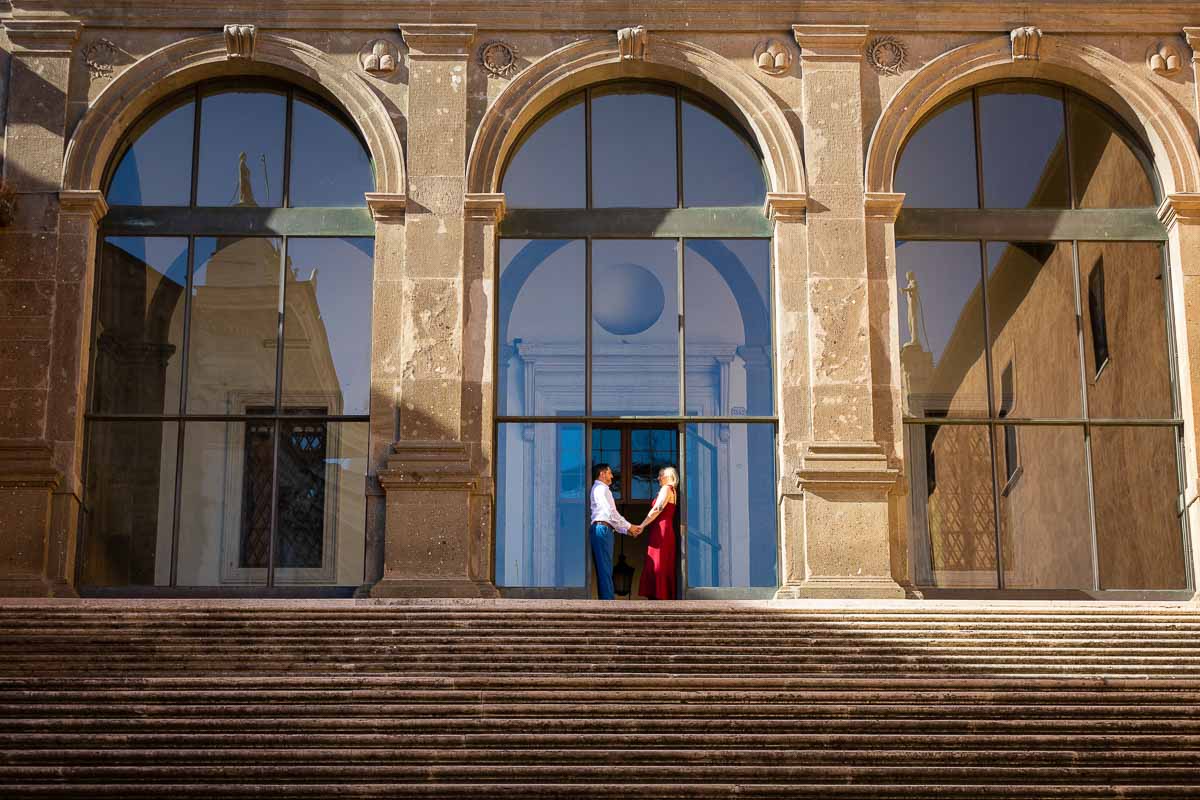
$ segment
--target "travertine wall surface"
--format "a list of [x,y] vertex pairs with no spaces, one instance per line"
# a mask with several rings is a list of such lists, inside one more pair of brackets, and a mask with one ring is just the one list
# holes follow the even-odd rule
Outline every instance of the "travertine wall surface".
[[[1173,319],[1187,447],[1187,497],[1195,495],[1200,331],[1200,165],[1196,63],[1200,17],[1194,3],[1055,0],[1019,5],[994,2],[745,2],[734,0],[630,5],[622,1],[521,3],[312,0],[189,3],[19,0],[0,4],[0,129],[4,186],[16,193],[15,213],[0,229],[0,594],[71,594],[75,579],[97,223],[105,213],[102,178],[122,136],[142,112],[181,87],[212,77],[267,75],[301,85],[338,103],[357,127],[375,160],[376,188],[367,200],[376,221],[368,504],[368,582],[380,596],[492,594],[493,275],[497,227],[505,212],[499,176],[523,126],[557,99],[586,85],[615,78],[647,78],[683,84],[728,108],[745,122],[763,154],[769,178],[766,213],[773,222],[782,596],[899,596],[911,581],[896,296],[894,222],[904,199],[893,191],[892,172],[906,134],[945,97],[984,80],[1034,77],[1063,83],[1108,105],[1146,139],[1162,181],[1174,296]],[[1033,57],[1015,58],[1010,31],[1024,25],[1041,29]],[[480,51],[494,41],[516,53],[513,69],[486,70]],[[225,25],[254,25],[252,51],[231,52],[221,31]],[[617,30],[643,25],[645,48],[622,54]],[[1147,58],[1166,49],[1178,57],[1178,70],[1159,75]],[[768,47],[777,56],[765,71],[754,56]],[[368,57],[385,53],[395,68],[381,70]]]

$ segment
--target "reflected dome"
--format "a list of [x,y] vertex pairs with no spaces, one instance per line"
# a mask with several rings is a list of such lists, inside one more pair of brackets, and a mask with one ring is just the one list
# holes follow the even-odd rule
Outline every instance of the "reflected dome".
[[599,267],[595,280],[592,303],[594,318],[599,325],[611,334],[623,336],[639,334],[652,326],[662,315],[665,305],[665,295],[661,284],[654,274],[644,267],[626,262]]

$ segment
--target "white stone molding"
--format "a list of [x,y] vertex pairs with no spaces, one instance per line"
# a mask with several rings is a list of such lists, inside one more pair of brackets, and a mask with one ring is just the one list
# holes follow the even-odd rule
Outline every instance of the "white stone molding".
[[257,29],[255,25],[247,24],[226,24],[224,28],[224,35],[227,54],[227,58],[235,58],[251,60],[254,58],[255,47],[257,36]]
[[806,220],[808,198],[806,193],[767,192],[765,202],[764,213],[770,219],[777,222],[802,222]]
[[1042,37],[1042,31],[1034,26],[1024,26],[1013,29],[1010,33],[1011,56],[1013,61],[1037,61],[1040,57],[1040,49]]
[[1200,193],[1175,193],[1167,195],[1159,207],[1158,216],[1164,227],[1169,230],[1176,225],[1200,225]]
[[407,195],[402,193],[367,192],[364,196],[368,207],[372,214],[373,219],[378,223],[385,223],[404,222],[407,208]]
[[768,75],[777,76],[785,74],[790,70],[793,60],[792,50],[783,42],[774,39],[761,42],[754,51],[754,60],[757,68]]
[[88,216],[94,226],[107,214],[109,208],[103,193],[98,190],[64,190],[59,192],[60,214],[71,214]]
[[865,217],[869,219],[881,219],[887,222],[895,222],[901,209],[906,195],[902,193],[888,192],[866,192],[864,199],[864,205]]
[[1176,45],[1171,42],[1158,42],[1152,46],[1147,54],[1147,65],[1151,72],[1157,75],[1167,77],[1177,74],[1181,71],[1184,59]]
[[1039,62],[1012,62],[1008,38],[993,37],[955,48],[935,58],[912,75],[886,103],[870,139],[866,160],[866,189],[870,192],[893,193],[894,175],[900,152],[910,132],[938,105],[964,89],[994,80],[1035,77],[1065,84],[1108,106],[1144,137],[1151,150],[1166,193],[1200,191],[1200,156],[1188,125],[1175,105],[1151,81],[1139,65],[1131,65],[1100,48],[1065,37],[1055,37],[1043,43]]
[[401,32],[405,42],[408,46],[410,59],[466,59],[469,55],[478,27],[472,24],[405,24],[400,26]]
[[176,41],[144,57],[119,74],[96,96],[76,127],[66,147],[63,171],[63,188],[69,190],[99,189],[106,164],[124,134],[143,112],[182,87],[206,79],[245,74],[246,63],[253,63],[255,73],[323,87],[330,96],[336,98],[364,139],[375,168],[377,192],[404,193],[406,182],[402,147],[387,107],[369,87],[365,79],[313,46],[273,34],[260,32],[256,38],[254,62],[229,59],[223,32]]
[[78,19],[64,17],[23,17],[3,19],[2,24],[9,40],[14,46],[14,53],[24,53],[51,56],[69,57],[79,39],[83,26]]
[[859,61],[863,59],[864,46],[869,32],[869,27],[864,25],[793,24],[793,34],[801,50],[801,62],[831,61],[836,62]]
[[498,223],[506,213],[506,199],[503,192],[495,193],[468,193],[464,195],[464,215],[466,219],[494,224]]
[[646,59],[647,40],[648,36],[645,28],[641,26],[620,28],[616,34],[619,56],[621,61],[641,61]]
[[[629,75],[630,66],[624,63],[612,37],[605,36],[575,41],[541,58],[522,70],[508,83],[485,112],[471,146],[467,170],[468,192],[485,193],[498,191],[504,162],[528,124],[552,103],[588,84]],[[694,43],[657,36],[653,47],[647,50],[645,60],[637,64],[638,76],[681,83],[703,93],[742,119],[762,152],[768,176],[768,190],[779,192],[805,192],[803,164],[797,139],[780,104],[756,78],[723,57]]]
[[387,39],[379,38],[369,42],[360,50],[359,59],[361,68],[369,74],[382,77],[390,75],[396,71],[398,64],[398,57],[394,44]]

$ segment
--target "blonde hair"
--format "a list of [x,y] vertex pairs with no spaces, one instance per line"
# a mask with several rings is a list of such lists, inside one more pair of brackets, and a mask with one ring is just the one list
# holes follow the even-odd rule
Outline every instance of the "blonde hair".
[[679,484],[679,479],[678,474],[675,468],[671,466],[667,466],[660,469],[659,474],[660,476],[664,474],[667,476],[669,485],[673,488],[677,488]]

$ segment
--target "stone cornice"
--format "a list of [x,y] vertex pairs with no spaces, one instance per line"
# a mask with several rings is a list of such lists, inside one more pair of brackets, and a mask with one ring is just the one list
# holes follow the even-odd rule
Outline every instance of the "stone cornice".
[[864,199],[864,211],[867,218],[883,219],[890,222],[895,222],[901,209],[906,195],[902,193],[874,192],[866,192]]
[[468,193],[464,195],[464,214],[467,219],[492,223],[498,223],[506,213],[506,196],[502,193]]
[[1192,59],[1193,63],[1200,63],[1200,27],[1183,27],[1183,33],[1188,45],[1193,51]]
[[[802,465],[793,472],[794,489],[799,491],[814,490],[818,491],[871,490],[890,492],[896,490],[900,483],[900,471],[890,466],[881,446],[873,442],[811,442],[806,445]],[[782,486],[786,494],[792,487]]]
[[1167,196],[1159,207],[1158,212],[1159,219],[1168,230],[1176,224],[1191,225],[1200,224],[1200,193],[1174,193]]
[[3,20],[3,26],[9,39],[17,48],[17,52],[59,56],[70,56],[84,26],[76,19],[56,16],[36,18],[28,17],[11,18]]
[[[785,30],[795,23],[857,22],[894,33],[921,31],[995,34],[1026,22],[1025,11],[1004,3],[965,3],[959,0],[695,0],[685,3],[641,4],[631,16],[629,0],[541,0],[536,3],[523,0],[401,0],[239,0],[191,0],[187,3],[165,0],[13,0],[19,13],[48,15],[57,12],[77,17],[90,27],[155,28],[212,28],[215,20],[228,20],[233,10],[250,11],[256,23],[274,30],[317,28],[340,30],[393,29],[398,19],[450,24],[473,20],[492,30],[532,30],[607,33],[634,24],[665,33],[672,30],[721,32]],[[1159,0],[1152,4],[1136,4],[1121,0],[1040,0],[1036,4],[1037,24],[1047,35],[1082,32],[1160,34],[1197,24],[1195,0]]]
[[779,222],[804,222],[806,218],[807,206],[807,194],[798,192],[767,192],[763,213],[770,219]]
[[64,190],[59,192],[60,213],[90,216],[93,224],[98,223],[107,213],[109,208],[103,193],[97,190]]
[[400,29],[405,42],[408,46],[410,58],[421,59],[465,59],[469,56],[477,29],[477,25],[469,24],[400,24]]
[[53,450],[47,443],[39,442],[0,444],[0,488],[38,488],[52,490],[58,486],[63,476],[53,465]]
[[796,24],[792,26],[794,36],[801,49],[801,62],[828,61],[839,62],[862,61],[865,43],[870,29],[867,25]]
[[407,196],[403,193],[368,192],[364,195],[369,209],[376,222],[403,222],[406,214],[407,204]]
[[380,484],[386,492],[399,490],[422,491],[467,491],[476,493],[490,490],[490,481],[472,469],[469,449],[462,442],[420,441],[400,441],[393,444],[392,453],[388,458],[386,468],[377,472]]

